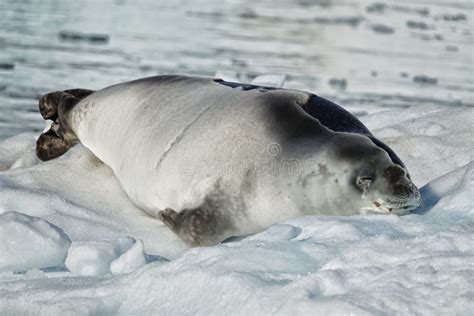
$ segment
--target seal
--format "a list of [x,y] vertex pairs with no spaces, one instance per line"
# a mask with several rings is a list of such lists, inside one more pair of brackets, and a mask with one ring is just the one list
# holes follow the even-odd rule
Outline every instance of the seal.
[[233,236],[243,236],[258,232],[277,222],[304,215],[347,215],[371,213],[405,214],[419,205],[420,195],[401,160],[387,145],[375,138],[360,121],[340,106],[308,92],[234,83],[216,79],[181,76],[157,76],[119,84],[97,91],[75,89],[50,93],[40,99],[40,111],[44,118],[54,120],[50,130],[40,136],[37,143],[37,154],[40,159],[47,160],[57,157],[79,142],[112,169],[125,192],[138,207],[161,220],[182,239],[193,247],[213,245]]

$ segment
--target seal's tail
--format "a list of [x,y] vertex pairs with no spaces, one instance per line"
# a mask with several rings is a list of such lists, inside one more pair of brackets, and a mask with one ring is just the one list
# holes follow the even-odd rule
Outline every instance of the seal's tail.
[[49,93],[40,98],[39,103],[39,109],[42,116],[45,120],[52,120],[53,122],[49,130],[40,135],[37,141],[36,148],[36,153],[39,159],[45,161],[55,158],[63,154],[70,148],[75,145],[78,141],[76,137],[68,125],[67,115],[72,108],[82,99],[95,92],[94,90],[78,89],[70,89],[72,90],[58,91]]

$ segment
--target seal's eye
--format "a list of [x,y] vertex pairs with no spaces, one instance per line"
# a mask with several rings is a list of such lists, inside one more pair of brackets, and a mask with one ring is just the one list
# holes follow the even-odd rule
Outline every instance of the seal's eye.
[[369,188],[372,181],[373,181],[373,177],[369,176],[358,176],[356,182],[357,185],[363,192],[365,194]]

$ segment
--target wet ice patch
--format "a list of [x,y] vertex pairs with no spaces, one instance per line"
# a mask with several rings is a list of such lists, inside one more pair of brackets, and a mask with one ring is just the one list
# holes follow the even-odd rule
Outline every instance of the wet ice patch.
[[15,212],[0,213],[0,272],[5,271],[12,271],[16,272],[25,271],[31,269],[36,269],[61,266],[64,262],[70,242],[69,237],[58,227],[42,219]]
[[423,75],[417,75],[413,77],[413,82],[416,83],[423,85],[435,85],[438,83],[438,79],[434,77]]
[[15,66],[15,64],[13,63],[4,62],[0,62],[0,70],[13,70]]
[[382,24],[372,24],[374,25],[370,25],[370,29],[375,32],[381,34],[391,34],[395,32],[394,28],[390,26]]
[[339,79],[340,78],[330,78],[328,82],[329,86],[337,90],[346,90],[347,88],[347,79],[343,78]]
[[58,37],[61,41],[78,42],[85,42],[97,44],[105,44],[109,42],[109,35],[105,34],[93,33],[85,33],[73,31],[62,31],[58,33]]

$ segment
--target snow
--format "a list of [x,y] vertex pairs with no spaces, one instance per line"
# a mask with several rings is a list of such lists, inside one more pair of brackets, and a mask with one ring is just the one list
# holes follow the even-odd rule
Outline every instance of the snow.
[[10,138],[0,143],[0,171],[22,167],[26,167],[31,166],[39,162],[39,160],[34,153],[35,151],[35,146],[36,142],[35,135],[24,133]]
[[118,274],[130,272],[138,268],[146,263],[145,254],[143,250],[143,243],[140,241],[136,242],[133,238],[127,237],[123,237],[112,240],[102,240],[90,242],[73,242],[69,248],[65,265],[68,270],[77,275],[100,275],[110,273]]
[[114,274],[129,273],[139,268],[147,263],[147,257],[144,251],[144,246],[142,241],[138,240],[125,252],[118,257],[118,258],[111,262],[110,267],[110,272]]
[[[452,108],[415,106],[397,111],[388,110],[361,117],[365,124],[391,146],[402,158],[409,168],[414,182],[420,186],[424,204],[412,214],[400,217],[389,215],[304,217],[274,225],[260,234],[226,242],[215,247],[188,249],[156,219],[150,217],[129,202],[108,168],[95,159],[84,147],[78,146],[59,159],[24,167],[13,168],[0,173],[0,211],[5,212],[20,210],[27,216],[36,216],[61,228],[72,240],[65,267],[61,268],[64,257],[57,261],[57,269],[36,270],[53,264],[27,266],[15,271],[37,268],[26,273],[4,273],[0,279],[0,309],[9,313],[84,313],[153,314],[157,312],[172,314],[236,314],[290,313],[357,314],[471,314],[474,310],[474,247],[474,210],[472,198],[474,191],[474,170],[471,122],[474,112],[470,107]],[[5,141],[19,158],[34,154],[31,150],[33,134],[25,134]],[[23,241],[23,235],[2,235],[2,240]],[[31,250],[32,260],[38,260],[43,254]],[[3,164],[10,165],[15,158],[12,153]]]
[[264,86],[283,87],[286,77],[285,75],[273,74],[274,75],[270,74],[266,75],[261,75],[254,78],[251,82],[252,84]]
[[66,234],[58,227],[48,222],[41,219],[16,212],[8,212],[0,214],[0,246],[0,272],[9,271],[17,272],[26,270],[61,266],[64,262],[68,248],[70,244],[70,240]]

